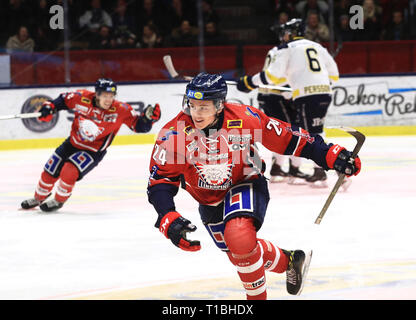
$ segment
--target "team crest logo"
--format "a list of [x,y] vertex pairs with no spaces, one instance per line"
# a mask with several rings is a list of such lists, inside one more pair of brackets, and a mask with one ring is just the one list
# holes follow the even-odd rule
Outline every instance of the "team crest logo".
[[199,175],[199,179],[198,186],[202,188],[211,189],[226,189],[230,187],[232,182],[230,178],[232,173],[233,163],[228,162],[217,164],[201,164],[197,162],[194,165],[197,170]]

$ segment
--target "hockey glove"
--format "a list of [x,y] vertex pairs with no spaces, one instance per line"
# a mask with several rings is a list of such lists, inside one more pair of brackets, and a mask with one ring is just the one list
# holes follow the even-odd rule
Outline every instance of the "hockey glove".
[[245,77],[241,77],[237,82],[237,88],[240,92],[241,91],[248,93],[258,87],[252,83],[252,77],[250,76],[243,76]]
[[39,111],[41,114],[42,115],[38,118],[40,121],[47,122],[51,121],[56,110],[55,111],[55,106],[52,102],[48,101],[45,101]]
[[166,238],[170,239],[174,245],[185,251],[196,251],[200,250],[201,246],[199,241],[195,240],[196,241],[189,240],[185,237],[187,232],[193,232],[197,229],[196,226],[192,225],[190,221],[182,217],[178,212],[172,211],[164,215],[156,224],[159,228],[160,232],[166,236]]
[[361,162],[359,157],[357,155],[354,159],[352,156],[352,152],[348,151],[343,147],[336,144],[331,146],[326,156],[326,159],[328,167],[335,170],[340,173],[344,174],[347,176],[358,175],[361,169]]
[[149,105],[145,108],[143,112],[146,119],[152,122],[152,123],[156,122],[160,119],[161,115],[161,112],[160,107],[158,103],[156,103],[155,106]]

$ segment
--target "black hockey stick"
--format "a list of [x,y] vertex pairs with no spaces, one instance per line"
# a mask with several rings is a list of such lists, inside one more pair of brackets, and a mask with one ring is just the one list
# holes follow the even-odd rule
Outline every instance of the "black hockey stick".
[[[315,220],[315,224],[320,224],[320,223],[324,216],[326,212],[337,192],[343,181],[345,177],[345,174],[340,174],[337,181],[332,190],[321,211],[319,215]],[[331,127],[334,128],[339,129],[347,132],[353,136],[357,141],[352,153],[352,158],[355,158],[363,145],[365,140],[365,135],[358,131],[352,128],[346,127]]]
[[[177,79],[192,80],[192,77],[188,76],[180,75],[176,70],[173,64],[172,59],[170,55],[166,55],[164,56],[163,57],[163,61],[166,68],[169,74],[173,79]],[[274,86],[270,85],[266,86],[267,85],[261,86],[261,88],[274,89],[276,89],[282,91],[293,91],[291,88],[279,86]],[[226,80],[227,85],[237,85],[237,81],[230,81]]]

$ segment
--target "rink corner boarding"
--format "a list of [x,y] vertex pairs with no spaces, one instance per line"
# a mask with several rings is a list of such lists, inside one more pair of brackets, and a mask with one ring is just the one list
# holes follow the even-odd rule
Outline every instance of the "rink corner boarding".
[[[325,126],[347,126],[356,128],[367,136],[393,136],[416,135],[416,74],[401,74],[354,76],[344,76],[334,85],[332,102],[325,120]],[[156,123],[150,132],[145,134],[136,134],[123,125],[112,145],[147,144],[153,144],[158,131],[181,110],[182,99],[186,84],[184,81],[162,82],[153,82],[121,83],[118,87],[117,100],[129,103],[138,113],[149,104],[160,103],[162,111],[162,116],[160,122]],[[34,118],[30,121],[20,119],[4,120],[0,122],[0,150],[26,149],[37,148],[56,148],[69,134],[73,116],[69,111],[60,111],[57,118],[48,123],[39,124]],[[0,88],[0,97],[2,102],[1,115],[34,112],[36,107],[44,100],[56,98],[60,93],[73,91],[86,88],[93,91],[92,83],[79,85],[9,87]],[[257,89],[248,94],[237,91],[235,86],[229,86],[228,101],[257,106]],[[347,134],[335,129],[325,129],[327,138],[347,136]]]

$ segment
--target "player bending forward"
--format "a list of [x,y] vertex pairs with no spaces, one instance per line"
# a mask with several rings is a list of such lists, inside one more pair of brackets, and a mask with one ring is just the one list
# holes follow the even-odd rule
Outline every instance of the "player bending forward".
[[263,174],[265,166],[255,147],[256,142],[262,143],[269,150],[280,154],[300,156],[311,159],[327,170],[334,169],[348,175],[358,175],[361,166],[359,158],[351,159],[351,153],[339,145],[325,144],[321,136],[311,134],[298,127],[267,116],[254,107],[238,104],[226,103],[227,86],[222,76],[200,73],[187,85],[183,103],[183,110],[162,129],[158,136],[151,159],[148,192],[149,201],[157,211],[158,217],[155,226],[178,247],[187,251],[200,251],[200,242],[186,239],[186,233],[195,231],[196,227],[178,213],[173,200],[180,185],[190,193],[199,203],[199,212],[203,223],[218,247],[226,252],[232,264],[236,266],[238,274],[243,284],[248,299],[267,299],[265,270],[280,273],[286,272],[287,282],[287,289],[290,294],[299,294],[302,287],[304,268],[308,263],[302,250],[283,250],[269,241],[257,237],[257,232],[262,225],[269,200],[268,184]]
[[[106,150],[112,142],[123,123],[136,132],[148,132],[151,128],[153,123],[159,120],[161,114],[159,105],[148,106],[140,117],[128,104],[115,100],[117,88],[115,83],[110,79],[100,79],[96,81],[95,92],[83,90],[61,94],[56,100],[44,102],[40,110],[42,114],[39,120],[44,121],[50,121],[54,113],[61,110],[73,109],[75,117],[73,121],[70,135],[55,151],[45,165],[33,197],[20,203],[23,209],[30,209],[39,205],[42,211],[53,211],[61,208],[70,196],[76,182],[81,179],[94,168],[96,167],[106,154]],[[43,202],[51,193],[54,186],[59,179],[54,198],[49,201]]]

